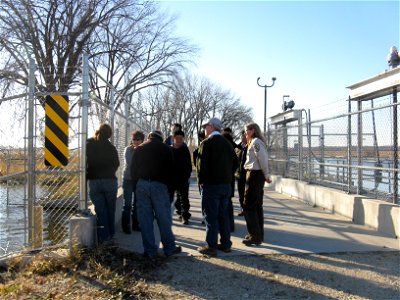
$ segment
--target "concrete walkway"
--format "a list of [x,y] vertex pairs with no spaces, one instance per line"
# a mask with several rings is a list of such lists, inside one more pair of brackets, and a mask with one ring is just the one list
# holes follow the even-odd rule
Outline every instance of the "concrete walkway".
[[[304,203],[266,188],[264,196],[265,232],[265,242],[259,246],[249,247],[244,245],[241,241],[247,232],[244,217],[236,216],[239,212],[239,204],[237,195],[233,198],[235,219],[235,230],[231,239],[233,243],[231,253],[218,252],[218,256],[249,255],[308,253],[353,252],[390,250],[400,250],[400,241],[390,237],[386,237],[372,229],[365,226],[354,224],[347,218],[329,213],[319,208],[311,207]],[[205,225],[200,224],[202,220],[201,211],[201,203],[196,182],[192,181],[190,187],[190,199],[192,216],[189,225],[183,225],[179,220],[177,215],[173,213],[173,229],[176,239],[177,245],[182,246],[183,252],[178,256],[200,255],[196,249],[200,246],[205,245]],[[130,235],[124,234],[118,225],[116,237],[116,241],[119,247],[134,252],[143,253],[143,249],[140,232],[134,232]],[[156,240],[159,241],[159,235],[157,225],[155,222]],[[159,252],[162,255],[161,248]]]

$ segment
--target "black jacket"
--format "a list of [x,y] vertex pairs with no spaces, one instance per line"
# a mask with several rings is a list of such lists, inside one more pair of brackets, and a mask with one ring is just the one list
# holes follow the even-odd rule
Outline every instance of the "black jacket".
[[187,182],[190,177],[192,170],[192,164],[191,159],[190,152],[187,146],[182,146],[179,148],[172,148],[172,150],[174,158],[174,169],[173,167],[174,175],[174,185],[181,184],[179,183]]
[[198,155],[196,167],[197,167],[198,184],[231,184],[235,170],[236,170],[238,163],[237,157],[230,142],[224,137],[220,135],[212,135],[205,139],[200,145]]
[[109,140],[95,140],[93,137],[87,140],[86,150],[87,162],[87,179],[117,179],[115,174],[120,164],[119,160],[118,153],[114,145],[113,146]]
[[170,190],[172,186],[172,181],[173,163],[174,161],[171,147],[162,142],[162,141],[155,138],[151,138],[146,142],[136,148],[132,160],[131,169],[131,173],[133,184],[133,188],[135,189],[137,181],[141,179],[156,181],[166,184]]

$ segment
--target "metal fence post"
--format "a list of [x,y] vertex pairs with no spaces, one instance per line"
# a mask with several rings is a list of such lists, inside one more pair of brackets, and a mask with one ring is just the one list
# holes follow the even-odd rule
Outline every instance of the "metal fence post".
[[27,145],[28,150],[27,161],[27,192],[28,214],[28,242],[31,246],[34,242],[35,232],[35,215],[34,211],[35,193],[35,157],[34,136],[34,132],[35,116],[34,112],[35,90],[35,62],[31,57],[29,60],[29,67],[28,90],[28,104]]
[[111,87],[110,90],[110,107],[110,125],[112,129],[112,144],[115,145],[116,145],[116,141],[115,122],[115,96],[114,87]]
[[398,159],[399,161],[398,152],[398,116],[397,111],[398,113],[397,98],[397,87],[393,87],[393,130],[394,158],[393,156],[394,162],[394,176],[393,197],[393,203],[398,204],[399,204],[399,198],[398,200],[399,195],[398,190],[398,171],[399,164]]
[[319,138],[320,143],[319,145],[320,147],[321,159],[319,167],[320,179],[322,180],[325,176],[325,145],[324,140],[325,142],[324,131],[324,126],[323,123],[320,127],[320,131]]
[[84,53],[83,57],[82,70],[82,97],[80,102],[81,110],[81,137],[80,170],[80,198],[78,208],[80,211],[84,211],[88,209],[87,196],[86,169],[86,143],[88,136],[88,106],[90,105],[89,100],[89,72],[88,55]]
[[347,187],[347,192],[349,193],[351,192],[352,172],[351,164],[352,164],[351,150],[352,144],[352,135],[351,116],[352,116],[351,111],[351,99],[349,96],[348,103],[348,119],[347,138]]
[[303,163],[303,132],[302,115],[300,115],[300,117],[298,121],[298,148],[299,166],[299,171],[298,180],[303,181],[303,172],[304,168]]
[[307,127],[307,131],[308,149],[308,183],[311,183],[312,169],[312,161],[311,156],[312,158],[311,137],[311,129],[312,131],[311,124],[311,120],[310,109],[308,109],[308,120],[306,120]]
[[361,167],[359,166],[362,166],[362,158],[363,138],[363,130],[362,125],[363,127],[362,116],[362,103],[361,99],[357,99],[357,107],[358,111],[357,114],[358,118],[357,127],[358,125],[357,134],[358,141],[357,146],[357,160],[358,158],[357,167],[358,165],[357,172],[357,194],[361,194],[362,192],[363,182],[362,184],[363,178],[363,171]]

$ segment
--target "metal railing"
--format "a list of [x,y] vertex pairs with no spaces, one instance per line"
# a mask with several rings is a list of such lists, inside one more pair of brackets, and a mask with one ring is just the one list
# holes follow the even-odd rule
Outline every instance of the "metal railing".
[[301,111],[301,121],[275,125],[274,129],[270,127],[268,134],[270,163],[270,170],[272,174],[304,181],[310,183],[342,190],[348,193],[358,194],[398,204],[399,200],[398,156],[397,121],[398,102],[393,100],[397,96],[397,92],[393,95],[359,103],[348,101],[348,112],[339,115],[322,118],[318,120],[311,120],[310,112]]

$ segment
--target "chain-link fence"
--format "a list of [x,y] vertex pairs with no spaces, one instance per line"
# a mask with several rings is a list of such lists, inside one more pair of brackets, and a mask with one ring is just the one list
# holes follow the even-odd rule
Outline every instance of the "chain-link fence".
[[313,120],[310,111],[300,110],[289,111],[272,118],[272,125],[267,136],[270,150],[270,173],[342,190],[349,193],[355,193],[399,204],[398,183],[398,160],[397,119],[398,103],[393,99],[397,96],[397,92],[393,95],[366,101],[347,101],[348,109],[346,113],[317,120]]
[[[58,244],[67,241],[69,219],[80,210],[88,209],[85,169],[85,149],[86,139],[92,136],[101,123],[109,123],[113,128],[113,142],[118,151],[121,165],[117,173],[120,186],[122,182],[123,164],[123,153],[130,140],[130,133],[136,129],[142,129],[146,134],[149,130],[147,123],[138,113],[132,112],[132,107],[124,106],[117,110],[113,109],[114,98],[122,96],[117,93],[115,88],[102,79],[96,71],[90,68],[86,56],[83,66],[79,66],[82,75],[79,84],[75,86],[73,92],[60,95],[68,99],[68,163],[64,166],[48,166],[45,161],[46,130],[46,112],[44,98],[49,95],[60,94],[56,91],[37,92],[33,83],[25,89],[29,92],[1,99],[0,106],[2,115],[0,127],[0,256],[24,249],[29,249]],[[89,78],[96,78],[98,84],[97,95],[108,95],[106,99],[99,99],[89,88]],[[35,64],[31,62],[30,71],[33,78],[35,73]],[[136,116],[135,120],[128,118],[129,114]],[[102,93],[102,87],[108,91]]]

